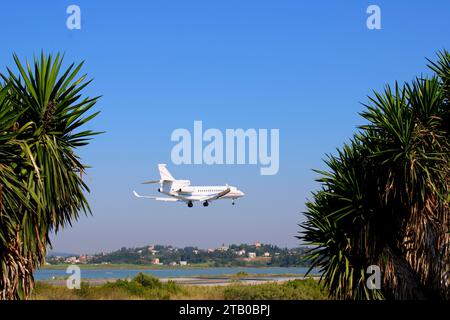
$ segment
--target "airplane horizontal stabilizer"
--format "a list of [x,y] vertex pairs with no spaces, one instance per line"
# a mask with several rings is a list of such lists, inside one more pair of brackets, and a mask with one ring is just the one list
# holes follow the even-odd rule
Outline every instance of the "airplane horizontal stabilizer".
[[179,199],[166,197],[162,197],[146,196],[139,195],[136,191],[133,190],[133,193],[136,197],[141,198],[145,198],[152,199],[157,201],[174,202],[179,201]]
[[149,180],[151,181],[145,181],[141,183],[143,184],[155,184],[160,183],[160,180]]

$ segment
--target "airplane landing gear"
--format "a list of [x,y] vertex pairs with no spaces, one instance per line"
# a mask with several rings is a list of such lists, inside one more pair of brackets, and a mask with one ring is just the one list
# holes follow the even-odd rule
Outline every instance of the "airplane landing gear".
[[232,205],[235,205],[235,199],[232,200]]
[[209,205],[208,201],[204,201],[206,202],[203,202],[203,206],[206,207]]
[[189,208],[193,207],[193,205],[192,201],[189,201],[187,205],[189,206],[187,207],[191,207]]

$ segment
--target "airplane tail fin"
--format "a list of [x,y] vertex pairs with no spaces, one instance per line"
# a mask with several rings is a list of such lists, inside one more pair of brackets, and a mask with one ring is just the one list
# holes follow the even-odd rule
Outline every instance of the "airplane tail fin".
[[166,164],[158,164],[159,173],[160,173],[161,180],[171,181],[175,181],[176,180],[170,173],[166,167]]

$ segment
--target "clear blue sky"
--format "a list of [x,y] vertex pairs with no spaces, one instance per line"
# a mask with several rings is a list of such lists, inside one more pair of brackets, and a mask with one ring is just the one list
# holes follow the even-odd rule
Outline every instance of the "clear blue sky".
[[[5,2],[0,9],[1,32],[0,69],[12,64],[12,51],[29,58],[42,49],[46,52],[66,52],[66,62],[86,60],[84,70],[95,80],[85,92],[90,95],[104,95],[97,107],[102,113],[92,124],[94,129],[108,131],[81,152],[86,163],[92,165],[87,179],[92,191],[89,197],[94,216],[82,217],[74,226],[53,237],[54,250],[86,253],[150,244],[197,245],[204,248],[230,243],[262,241],[290,247],[300,244],[295,236],[302,221],[305,201],[317,186],[312,168],[323,168],[322,159],[349,138],[362,121],[358,114],[370,92],[396,80],[407,81],[426,71],[426,57],[433,58],[437,50],[450,47],[450,1],[264,1],[258,0],[196,1],[75,1],[44,1]],[[203,166],[171,164],[170,151],[174,144],[169,138],[175,128],[192,128],[194,120],[202,120],[206,128],[280,128],[280,172],[274,176],[260,176],[258,166],[245,165]],[[141,181],[158,177],[156,163],[166,162],[175,177],[192,179],[194,184],[232,184],[238,186],[248,194],[233,207],[228,201],[218,201],[206,209],[199,205],[189,210],[185,205],[154,202],[133,198],[132,189],[148,194],[156,194],[153,186],[139,185]],[[81,7],[82,30],[66,29],[66,7],[75,3]],[[382,12],[382,30],[368,30],[366,9],[371,4],[379,5]]]

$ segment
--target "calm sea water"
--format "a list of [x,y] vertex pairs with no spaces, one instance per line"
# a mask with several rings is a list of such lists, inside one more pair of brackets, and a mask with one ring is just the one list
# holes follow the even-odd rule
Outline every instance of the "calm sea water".
[[[258,268],[243,267],[201,268],[158,269],[154,270],[132,269],[84,269],[81,265],[81,277],[87,279],[108,279],[119,278],[123,279],[127,278],[131,278],[141,272],[147,274],[160,278],[191,277],[206,275],[211,276],[229,274],[235,274],[239,272],[245,272],[249,274],[266,274],[271,275],[290,274],[303,275],[307,272],[308,268],[294,267],[280,267]],[[35,272],[34,274],[35,280],[44,280],[51,279],[54,277],[64,277],[70,275],[64,270],[55,270],[43,269]],[[318,274],[317,270],[312,270],[311,274]]]

